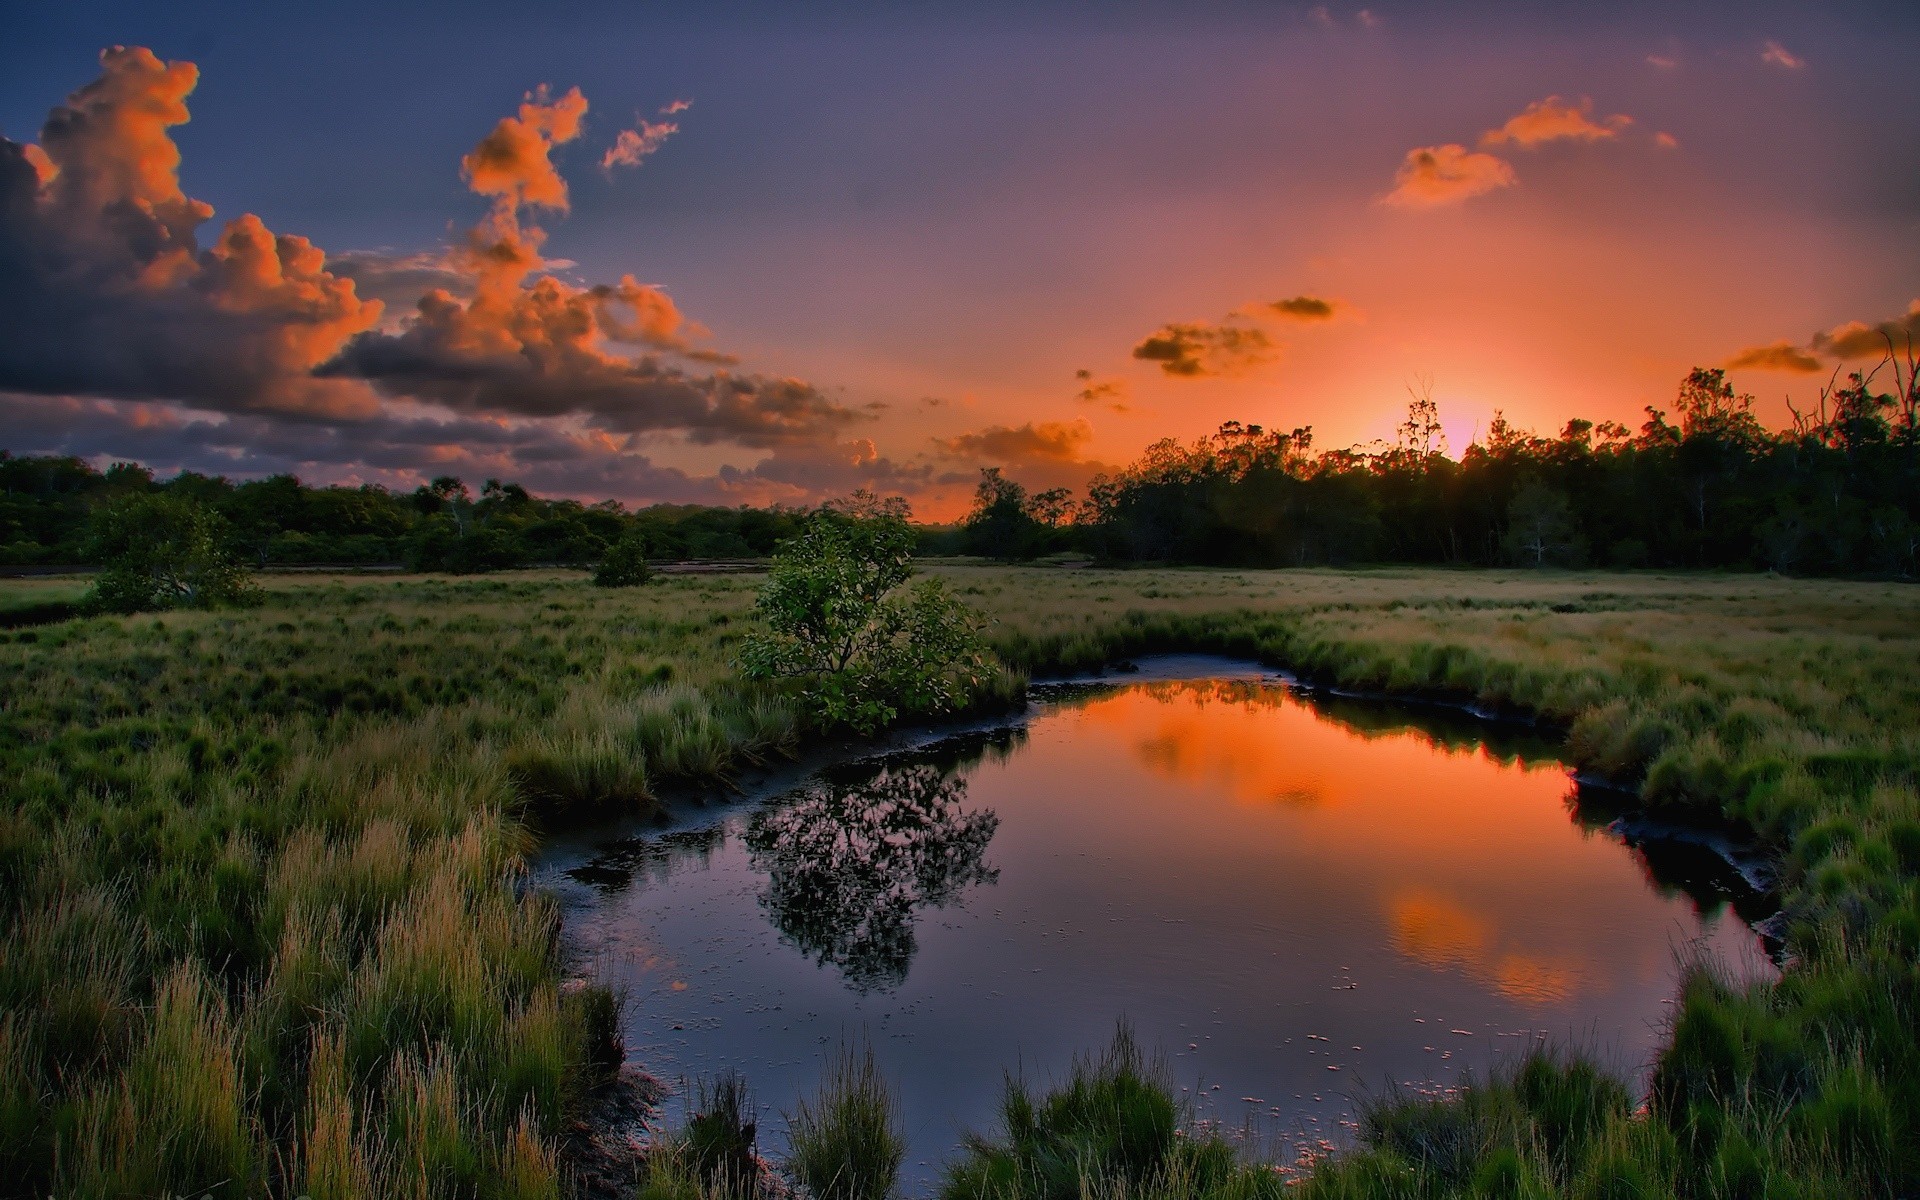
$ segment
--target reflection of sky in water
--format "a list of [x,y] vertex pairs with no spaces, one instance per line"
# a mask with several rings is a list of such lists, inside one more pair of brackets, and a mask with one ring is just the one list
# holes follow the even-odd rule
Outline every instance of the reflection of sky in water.
[[1644,857],[1576,819],[1569,779],[1540,743],[1482,744],[1463,721],[1344,701],[1316,707],[1278,686],[1248,683],[1143,683],[1040,706],[1025,735],[869,768],[839,768],[780,805],[622,847],[566,883],[572,933],[631,995],[627,1034],[636,1062],[666,1079],[740,1068],[765,1105],[788,1109],[842,1036],[866,1034],[902,1095],[914,1144],[908,1171],[925,1181],[964,1129],[990,1122],[1003,1068],[1046,1077],[1106,1038],[1124,1014],[1214,1117],[1306,1137],[1335,1136],[1353,1093],[1392,1081],[1420,1086],[1498,1064],[1542,1033],[1587,1046],[1626,1072],[1643,1065],[1657,1043],[1679,948],[1694,940],[1757,970],[1755,938],[1703,882],[1651,875]]

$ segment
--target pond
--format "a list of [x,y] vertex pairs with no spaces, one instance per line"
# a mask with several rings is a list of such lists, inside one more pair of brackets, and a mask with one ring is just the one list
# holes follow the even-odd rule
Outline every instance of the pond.
[[1441,709],[1311,695],[1246,664],[1174,658],[1109,683],[1042,688],[1022,719],[823,769],[768,796],[689,813],[671,825],[603,843],[555,847],[540,876],[563,900],[570,939],[628,999],[625,1032],[630,1058],[667,1084],[736,1070],[747,1078],[777,1148],[780,1119],[846,1039],[866,1039],[901,1097],[909,1134],[908,1183],[928,1183],[966,1130],[990,1129],[1007,1070],[1044,1082],[1110,1040],[1119,1019],[1161,1054],[1198,1116],[1297,1146],[1340,1141],[1357,1097],[1392,1085],[1441,1089],[1548,1038],[1587,1049],[1626,1075],[1643,1070],[1658,1045],[1682,954],[1709,951],[1745,973],[1770,971],[1750,922],[1765,903],[1700,835],[1638,825],[1573,781],[1548,738]]

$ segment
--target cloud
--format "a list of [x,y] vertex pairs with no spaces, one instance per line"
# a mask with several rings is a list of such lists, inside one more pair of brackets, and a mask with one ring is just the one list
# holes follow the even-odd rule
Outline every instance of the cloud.
[[1131,405],[1127,402],[1130,394],[1125,379],[1096,380],[1090,370],[1080,369],[1074,373],[1079,386],[1074,397],[1076,401],[1101,407],[1118,414],[1123,414],[1131,411]]
[[1669,132],[1659,130],[1654,137],[1654,144],[1661,149],[1677,149],[1680,145],[1678,138]]
[[360,298],[382,301],[388,316],[404,313],[426,292],[436,289],[463,296],[472,292],[473,276],[460,265],[455,257],[444,251],[426,251],[403,253],[373,250],[351,250],[327,255],[325,267],[337,277],[352,281]]
[[1457,143],[1417,148],[1408,152],[1396,175],[1394,189],[1381,198],[1383,203],[1402,208],[1429,208],[1453,204],[1514,184],[1517,180],[1512,166],[1492,154],[1470,151]]
[[1231,324],[1169,323],[1134,346],[1131,353],[1134,359],[1156,363],[1165,374],[1184,378],[1235,375],[1270,361],[1278,355],[1278,349],[1266,332],[1258,328]]
[[1799,70],[1806,65],[1804,59],[1788,50],[1777,41],[1767,40],[1763,45],[1760,57],[1763,63],[1789,70]]
[[1680,64],[1678,57],[1674,55],[1648,54],[1645,59],[1648,64],[1662,70],[1676,70]]
[[1905,313],[1892,319],[1873,323],[1853,321],[1815,335],[1811,342],[1811,348],[1823,354],[1839,359],[1878,358],[1887,353],[1890,339],[1897,351],[1904,353],[1911,348],[1920,347],[1920,298],[1910,303]]
[[577,137],[589,104],[576,86],[555,101],[544,84],[526,96],[516,116],[506,117],[462,159],[462,174],[471,189],[480,195],[492,196],[509,209],[533,205],[564,211],[568,208],[568,189],[551,160],[552,149]]
[[1814,373],[1822,370],[1822,364],[1813,354],[1786,341],[1743,349],[1724,364],[1727,369],[1751,369],[1780,371],[1796,373]]
[[[579,136],[588,101],[577,92],[534,91],[460,160],[468,186],[491,202],[484,217],[455,245],[427,252],[360,251],[334,255],[243,213],[202,248],[198,236],[213,210],[182,192],[172,127],[185,122],[198,71],[189,63],[164,63],[147,50],[114,47],[101,55],[101,76],[51,111],[37,145],[0,139],[0,425],[9,448],[113,456],[245,475],[289,469],[321,480],[362,479],[401,485],[424,470],[512,475],[550,492],[732,502],[808,501],[807,479],[916,480],[932,469],[897,466],[845,431],[871,414],[836,402],[803,380],[743,371],[694,369],[688,363],[733,366],[731,357],[696,344],[706,333],[661,289],[625,275],[617,282],[582,287],[553,277],[532,212],[566,212],[568,195],[553,152]],[[654,463],[640,448],[663,437],[742,446],[744,463],[701,477]]]
[[[1035,421],[1016,426],[994,425],[958,435],[930,439],[935,459],[968,464],[974,468],[990,465],[1001,467],[1011,477],[1033,490],[1063,487],[1080,491],[1094,475],[1118,471],[1117,466],[1081,456],[1094,434],[1093,426],[1083,417],[1069,422]],[[936,482],[944,484],[957,481],[970,488],[977,478],[972,469],[961,474],[941,476]]]
[[603,155],[600,164],[602,170],[610,173],[614,167],[638,167],[644,158],[658,150],[670,136],[680,130],[677,122],[651,122],[640,119],[637,128],[620,131],[615,142]]
[[1554,141],[1569,140],[1591,142],[1614,139],[1619,131],[1632,124],[1632,118],[1623,114],[1616,114],[1598,123],[1592,118],[1593,104],[1590,98],[1583,98],[1577,106],[1555,95],[1533,102],[1499,128],[1488,131],[1481,136],[1480,144],[1484,147],[1512,144],[1522,148],[1532,148]]
[[214,210],[182,193],[178,178],[180,154],[167,130],[189,119],[185,101],[199,78],[192,63],[165,63],[143,48],[112,47],[101,54],[102,75],[50,112],[36,147],[0,138],[0,345],[0,388],[36,393],[76,393],[127,398],[192,397],[220,409],[335,417],[365,416],[377,403],[368,389],[351,381],[315,379],[310,372],[350,338],[378,322],[382,305],[359,297],[352,281],[327,271],[325,254],[303,237],[274,234],[252,213],[228,222],[210,247],[201,250],[196,234]]
[[1042,462],[1061,463],[1079,461],[1079,451],[1093,436],[1093,427],[1086,419],[1079,418],[1071,422],[1029,422],[1016,427],[997,425],[951,437],[933,439],[937,451],[942,457],[965,460],[984,460],[995,463],[1014,464]]
[[660,109],[658,114],[667,116],[676,115],[691,108],[694,102],[689,99],[675,99]]
[[94,461],[140,461],[165,476],[183,469],[244,478],[291,472],[312,483],[372,483],[408,491],[441,474],[512,479],[543,495],[642,502],[729,504],[809,503],[865,486],[886,493],[922,491],[930,487],[971,482],[971,475],[889,460],[865,440],[782,447],[756,463],[722,466],[711,475],[696,475],[648,457],[636,437],[542,421],[384,414],[367,421],[295,425],[267,414],[220,414],[174,404],[0,394],[0,444],[22,454],[71,454]]
[[324,376],[368,380],[383,396],[435,403],[457,412],[581,418],[598,428],[623,432],[679,430],[698,442],[728,441],[759,448],[832,437],[864,415],[832,400],[805,381],[723,371],[703,375],[672,365],[655,352],[632,357],[613,348],[622,343],[712,363],[732,363],[731,357],[694,348],[688,340],[706,332],[684,316],[666,292],[624,275],[618,283],[579,287],[543,273],[545,230],[524,220],[522,206],[565,207],[566,193],[544,182],[551,147],[575,135],[586,103],[575,91],[548,103],[544,90],[533,93],[515,118],[504,119],[463,162],[469,186],[496,199],[490,212],[452,253],[455,264],[472,278],[471,294],[464,298],[440,287],[427,292],[396,328],[362,332],[320,370]]
[[1263,303],[1252,307],[1260,314],[1284,319],[1310,323],[1331,320],[1340,306],[1336,302],[1306,295],[1299,295],[1292,298]]

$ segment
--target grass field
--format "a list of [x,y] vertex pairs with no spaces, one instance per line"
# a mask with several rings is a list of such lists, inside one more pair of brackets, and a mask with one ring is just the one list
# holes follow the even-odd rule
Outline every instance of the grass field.
[[[0,1193],[33,1195],[546,1196],[562,1194],[561,1136],[614,1064],[612,997],[564,977],[552,906],[518,886],[521,860],[548,823],[598,811],[646,809],[795,747],[806,721],[774,690],[736,680],[732,664],[758,577],[684,575],[612,592],[558,571],[476,577],[271,576],[258,609],[82,619],[0,632]],[[1508,572],[1104,570],[932,565],[988,619],[991,639],[1015,671],[1056,672],[1162,649],[1243,653],[1355,688],[1440,695],[1545,717],[1566,728],[1571,762],[1641,789],[1647,800],[1746,821],[1782,855],[1796,966],[1780,984],[1737,992],[1701,970],[1687,979],[1647,1113],[1574,1061],[1546,1060],[1448,1104],[1405,1101],[1368,1114],[1362,1149],[1314,1169],[1312,1195],[1908,1195],[1920,1186],[1920,796],[1920,587],[1751,576]],[[1085,1193],[1242,1194],[1279,1177],[1250,1166],[1153,1174],[1151,1154],[1134,1173],[1086,1182]],[[0,579],[0,609],[71,599],[80,582]]]

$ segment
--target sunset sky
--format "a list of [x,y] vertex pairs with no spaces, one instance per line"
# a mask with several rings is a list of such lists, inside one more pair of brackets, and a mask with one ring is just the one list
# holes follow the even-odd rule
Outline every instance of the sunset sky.
[[804,503],[864,486],[910,495],[923,517],[954,516],[986,463],[1038,487],[1081,484],[1164,436],[1194,439],[1227,419],[1313,429],[1321,448],[1390,439],[1412,383],[1429,378],[1456,455],[1500,408],[1513,423],[1548,433],[1575,415],[1637,424],[1692,365],[1729,366],[1772,425],[1843,367],[1869,365],[1878,329],[1920,329],[1920,5],[1602,5],[1582,18],[1546,5],[1399,5],[1366,8],[1298,4],[1006,5],[940,16],[904,6],[472,5],[453,20],[383,5],[68,4],[8,15],[0,63],[0,448],[218,472],[411,487],[437,474],[517,479],[538,493],[635,502]]

